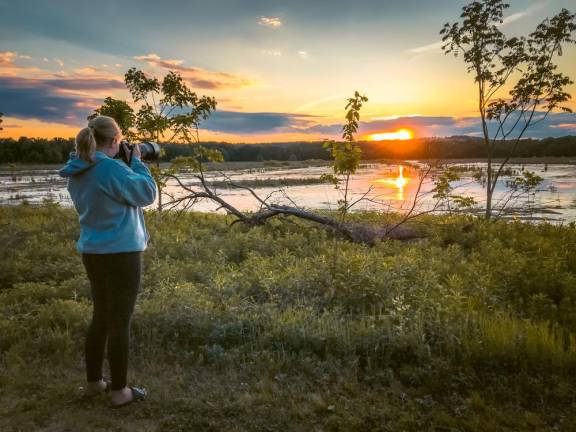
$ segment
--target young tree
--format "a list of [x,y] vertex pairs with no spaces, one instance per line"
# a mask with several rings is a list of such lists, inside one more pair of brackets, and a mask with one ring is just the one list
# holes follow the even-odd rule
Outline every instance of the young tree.
[[136,117],[133,109],[126,101],[114,99],[108,96],[104,101],[104,104],[99,108],[95,110],[93,114],[88,117],[88,119],[94,118],[98,115],[105,115],[114,118],[122,131],[123,136],[129,140],[137,139],[137,134],[133,129],[135,125],[135,121]]
[[347,123],[343,126],[342,133],[342,137],[345,141],[344,142],[328,141],[324,143],[324,147],[330,151],[333,158],[333,169],[336,176],[332,175],[325,175],[323,178],[332,182],[337,188],[341,182],[344,181],[343,197],[339,202],[339,211],[341,215],[341,223],[344,223],[346,215],[351,206],[349,199],[349,183],[351,175],[355,173],[359,166],[362,152],[361,149],[355,141],[354,136],[358,130],[359,114],[363,104],[368,101],[368,97],[360,95],[356,90],[354,97],[348,99],[345,109],[348,110],[345,117]]
[[[106,97],[104,105],[97,109],[93,115],[101,114],[111,116],[117,121],[125,136],[138,139],[181,143],[186,144],[199,143],[198,131],[200,122],[208,118],[212,111],[216,110],[216,102],[215,98],[204,96],[199,96],[189,88],[180,75],[176,72],[170,71],[160,82],[159,78],[146,76],[143,71],[132,68],[125,73],[124,81],[132,97],[134,104],[140,107],[136,113],[127,102]],[[158,210],[162,211],[162,193],[168,178],[168,174],[172,174],[175,168],[163,170],[157,165],[150,168],[158,187]]]
[[[529,36],[507,38],[500,29],[504,21],[503,12],[510,6],[501,0],[478,0],[464,6],[461,16],[462,21],[451,24],[447,23],[441,31],[444,53],[462,57],[467,66],[468,72],[473,74],[478,94],[478,105],[487,160],[486,183],[486,202],[485,217],[489,219],[493,211],[493,196],[497,182],[505,166],[514,154],[518,145],[528,129],[546,118],[550,112],[556,109],[572,112],[562,104],[572,98],[564,89],[572,83],[569,77],[557,71],[556,57],[562,55],[563,46],[575,42],[571,34],[576,30],[575,15],[564,9],[552,18],[546,18]],[[511,143],[510,150],[501,163],[495,165],[493,159],[496,145]]]

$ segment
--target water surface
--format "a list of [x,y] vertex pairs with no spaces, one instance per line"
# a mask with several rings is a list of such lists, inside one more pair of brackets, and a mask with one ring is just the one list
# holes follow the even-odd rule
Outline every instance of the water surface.
[[[409,162],[405,165],[389,164],[364,164],[349,181],[349,201],[355,201],[363,197],[352,210],[407,211],[414,206],[416,211],[431,211],[437,203],[432,191],[434,184],[432,176],[419,183],[420,171],[416,162]],[[567,164],[527,164],[509,166],[517,175],[524,170],[533,171],[544,179],[534,195],[520,197],[508,203],[507,208],[510,212],[507,216],[535,220],[545,219],[557,222],[576,222],[576,166]],[[0,204],[16,204],[26,201],[32,204],[40,203],[47,198],[53,200],[64,206],[72,206],[66,187],[66,180],[59,177],[56,169],[18,170],[0,169]],[[255,190],[259,196],[271,202],[293,205],[311,209],[337,209],[339,199],[343,198],[343,183],[338,190],[329,184],[311,184],[285,187],[260,187]],[[242,180],[292,178],[316,178],[331,171],[328,166],[291,169],[287,168],[235,170],[222,173],[210,172],[206,175],[210,181],[224,180],[228,177],[236,181]],[[257,211],[262,204],[246,190],[219,187],[217,191],[226,201],[242,211]],[[472,172],[461,172],[461,180],[452,183],[454,194],[474,197],[480,209],[485,201],[485,188],[471,177]],[[506,183],[513,177],[504,175],[499,181],[495,192],[494,203],[498,206],[509,198],[509,189]],[[194,204],[191,210],[211,212],[222,212],[215,203],[205,200]],[[185,192],[171,179],[165,191],[175,198],[182,197]],[[183,174],[181,178],[184,184],[196,189],[199,184],[195,176]],[[485,167],[484,163],[466,164],[470,167]],[[163,202],[167,203],[172,199],[165,195]],[[447,211],[446,204],[436,211]],[[413,199],[418,191],[418,199],[415,206]],[[464,164],[453,164],[457,167],[464,167]]]

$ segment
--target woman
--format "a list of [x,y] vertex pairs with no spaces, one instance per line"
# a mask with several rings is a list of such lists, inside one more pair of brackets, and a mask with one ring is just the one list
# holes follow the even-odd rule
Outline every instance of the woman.
[[[112,407],[119,408],[146,397],[146,390],[127,386],[126,379],[128,361],[130,321],[139,288],[141,275],[141,254],[146,248],[149,237],[144,224],[142,207],[154,202],[156,195],[156,185],[147,167],[141,162],[139,148],[135,145],[130,167],[120,159],[113,159],[119,150],[122,137],[121,131],[112,117],[98,116],[89,121],[88,126],[80,131],[76,138],[76,153],[71,153],[69,162],[60,170],[60,175],[68,178],[68,190],[78,213],[81,230],[76,249],[80,252],[90,283],[94,307],[92,320],[86,336],[85,353],[87,380],[86,395],[91,396],[110,390]],[[106,341],[111,377],[111,386],[103,380],[102,370]]]

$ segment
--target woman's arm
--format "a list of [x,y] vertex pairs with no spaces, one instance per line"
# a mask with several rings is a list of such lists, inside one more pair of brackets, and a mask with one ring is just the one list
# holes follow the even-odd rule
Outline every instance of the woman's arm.
[[108,177],[104,179],[103,184],[105,191],[117,201],[136,207],[142,207],[153,203],[156,197],[157,188],[149,170],[139,157],[133,156],[130,168],[123,161],[117,160],[113,160],[107,161],[110,169],[104,174]]

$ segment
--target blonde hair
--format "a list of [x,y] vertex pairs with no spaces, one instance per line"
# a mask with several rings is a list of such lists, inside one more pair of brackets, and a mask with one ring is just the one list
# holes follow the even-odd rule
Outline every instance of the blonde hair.
[[100,115],[93,118],[88,122],[88,126],[84,128],[77,134],[75,142],[76,146],[76,155],[87,162],[93,162],[92,156],[98,146],[101,146],[111,139],[115,139],[121,132],[121,130],[113,118]]

